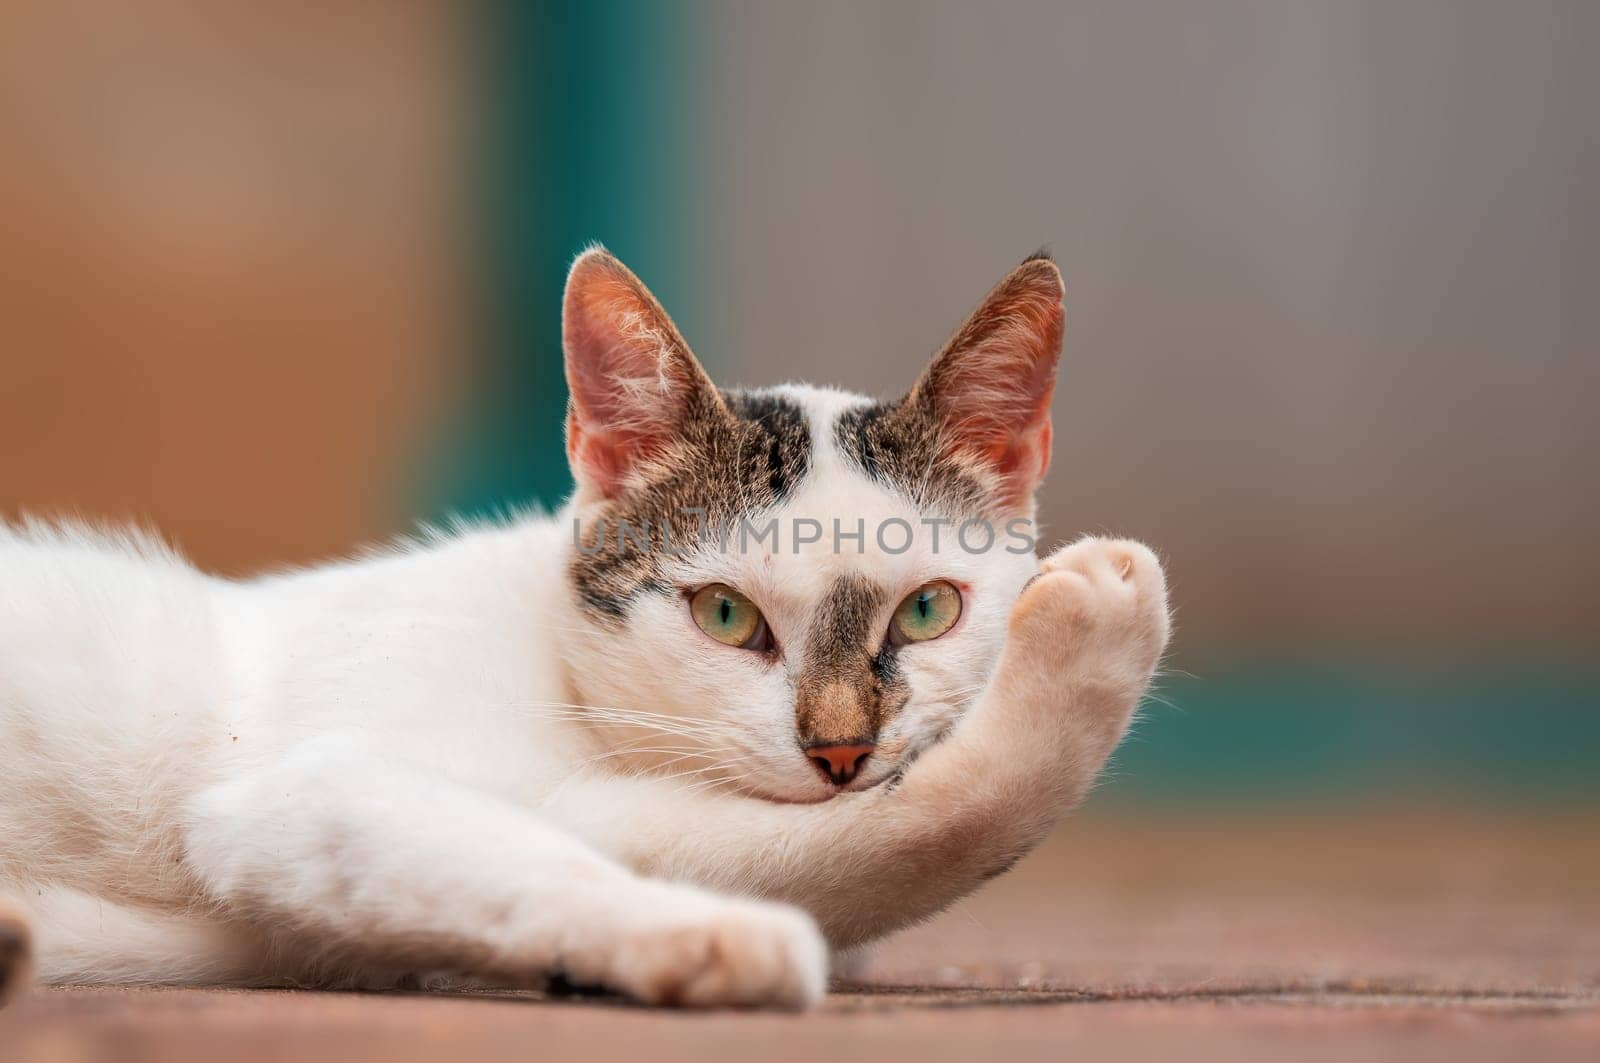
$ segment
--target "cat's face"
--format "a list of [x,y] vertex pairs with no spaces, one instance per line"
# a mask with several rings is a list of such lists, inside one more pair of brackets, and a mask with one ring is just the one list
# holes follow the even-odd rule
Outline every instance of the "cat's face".
[[566,515],[574,539],[567,566],[575,623],[562,633],[578,696],[614,765],[672,773],[782,801],[816,801],[883,783],[944,735],[980,692],[999,654],[1011,603],[1035,570],[1033,496],[1050,458],[1049,405],[1061,335],[1061,280],[1049,259],[1028,259],[996,287],[902,399],[890,403],[798,384],[752,392],[722,392],[711,383],[662,309],[632,273],[597,249],[579,258],[568,281],[564,325],[569,387],[568,448],[578,488]]

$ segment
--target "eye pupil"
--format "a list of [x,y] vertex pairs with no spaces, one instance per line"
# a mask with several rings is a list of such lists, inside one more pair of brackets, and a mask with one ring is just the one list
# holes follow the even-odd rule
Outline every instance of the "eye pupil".
[[751,601],[732,588],[722,584],[713,584],[701,588],[690,596],[690,612],[695,624],[703,631],[725,645],[750,649],[762,649],[766,646],[764,621],[759,611]]
[[937,638],[949,631],[955,624],[961,613],[961,596],[955,586],[947,581],[932,581],[906,597],[898,608],[892,622],[891,635],[905,642],[919,642]]

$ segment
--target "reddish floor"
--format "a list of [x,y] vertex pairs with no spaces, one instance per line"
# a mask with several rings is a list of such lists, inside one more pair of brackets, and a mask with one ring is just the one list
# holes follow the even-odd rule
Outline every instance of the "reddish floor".
[[0,1013],[0,1058],[7,1061],[475,1058],[805,1059],[878,1056],[970,1060],[975,1053],[1058,1059],[1066,1052],[1229,1059],[1329,1058],[1504,1059],[1510,1054],[1600,1059],[1600,853],[1584,820],[1453,823],[1445,817],[1369,815],[1360,821],[1194,822],[1084,819],[1011,874],[944,917],[888,943],[869,966],[862,985],[834,993],[821,1013],[805,1016],[652,1012],[604,1001],[498,997],[80,989],[35,991]]

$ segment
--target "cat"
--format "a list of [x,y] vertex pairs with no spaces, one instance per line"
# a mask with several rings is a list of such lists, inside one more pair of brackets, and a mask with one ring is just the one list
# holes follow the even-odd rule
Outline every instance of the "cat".
[[[576,492],[558,513],[455,526],[346,561],[238,582],[207,576],[148,534],[36,522],[0,528],[0,889],[31,925],[36,976],[45,982],[340,986],[530,984],[552,976],[655,1004],[808,1008],[824,994],[831,956],[927,918],[1018,861],[1084,794],[1126,729],[1170,636],[1164,576],[1156,555],[1137,542],[1087,537],[1038,560],[1028,530],[1051,453],[1050,407],[1063,329],[1061,272],[1041,253],[1006,275],[896,402],[797,384],[743,392],[714,386],[657,300],[617,258],[595,246],[574,261],[564,295],[563,342],[570,399],[565,437]],[[18,960],[28,935],[9,922]]]

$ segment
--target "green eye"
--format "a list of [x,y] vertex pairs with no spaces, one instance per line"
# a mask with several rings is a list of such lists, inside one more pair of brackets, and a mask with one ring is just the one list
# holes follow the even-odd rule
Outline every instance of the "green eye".
[[960,617],[962,605],[960,593],[955,586],[946,581],[933,581],[925,584],[902,601],[895,612],[891,626],[891,639],[900,643],[924,641],[937,638],[949,631]]
[[690,599],[690,611],[697,625],[715,640],[730,646],[749,649],[764,649],[768,640],[764,618],[754,604],[742,594],[723,584],[712,584],[697,590]]

